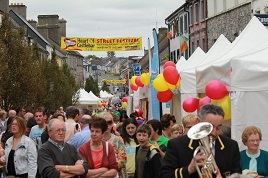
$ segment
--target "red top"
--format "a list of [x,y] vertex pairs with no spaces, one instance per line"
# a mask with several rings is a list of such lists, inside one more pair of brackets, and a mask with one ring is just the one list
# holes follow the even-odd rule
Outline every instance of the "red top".
[[[112,144],[109,143],[108,146],[108,156],[106,153],[106,146],[105,141],[102,141],[103,147],[102,152],[103,155],[101,165],[98,167],[105,167],[109,169],[114,169],[118,170],[118,165],[116,161],[115,154],[113,149]],[[96,165],[94,167],[94,162],[92,158],[93,158],[90,142],[91,141],[89,141],[84,144],[80,146],[79,150],[79,154],[88,162],[88,166],[90,170],[91,169],[97,168]]]

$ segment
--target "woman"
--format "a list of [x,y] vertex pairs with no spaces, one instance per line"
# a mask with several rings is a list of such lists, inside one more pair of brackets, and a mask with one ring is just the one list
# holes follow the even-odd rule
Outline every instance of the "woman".
[[138,124],[135,118],[130,118],[123,121],[121,137],[123,138],[126,149],[127,157],[126,170],[129,178],[134,178],[135,168],[135,158],[136,146],[138,145],[138,141],[136,137],[136,131],[139,125]]
[[105,119],[108,127],[107,128],[103,135],[103,140],[108,142],[112,144],[114,149],[115,154],[118,165],[118,171],[120,172],[123,167],[125,167],[126,163],[127,156],[126,155],[125,145],[123,140],[121,137],[111,133],[111,131],[113,128],[114,123],[113,120],[113,116],[108,112],[103,112],[98,115],[98,116]]
[[117,164],[113,148],[111,144],[102,140],[103,136],[103,134],[107,129],[107,125],[105,119],[101,118],[94,118],[90,124],[91,138],[88,142],[84,144],[79,148],[79,152],[82,157],[88,162],[89,169],[86,177],[103,177],[112,178],[116,176],[117,174]]
[[33,140],[26,136],[25,135],[26,129],[26,125],[24,120],[22,117],[16,116],[16,117],[12,119],[11,126],[11,133],[13,133],[13,136],[9,138],[6,142],[5,147],[5,156],[7,172],[7,175],[12,176],[24,178],[35,178],[37,170],[37,152],[35,144]]
[[258,127],[252,126],[250,126],[245,128],[242,134],[242,141],[247,148],[247,149],[240,152],[241,158],[240,156],[240,161],[243,172],[243,173],[248,174],[254,174],[258,176],[256,177],[268,177],[268,152],[260,149],[259,146],[260,142],[262,139],[262,135],[261,131]]

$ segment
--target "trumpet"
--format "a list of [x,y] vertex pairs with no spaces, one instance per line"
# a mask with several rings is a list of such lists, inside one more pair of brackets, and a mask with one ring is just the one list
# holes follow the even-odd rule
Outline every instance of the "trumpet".
[[[194,163],[197,171],[200,178],[206,177],[207,178],[212,178],[214,173],[215,175],[217,172],[217,165],[213,156],[212,152],[213,142],[212,137],[208,136],[210,134],[213,129],[213,125],[207,122],[202,122],[197,124],[190,128],[187,134],[187,136],[191,139],[195,140],[199,140],[201,145],[196,148],[193,155]],[[203,165],[200,169],[195,158],[198,152],[200,152],[201,151],[203,152],[205,156],[205,160],[203,160]]]

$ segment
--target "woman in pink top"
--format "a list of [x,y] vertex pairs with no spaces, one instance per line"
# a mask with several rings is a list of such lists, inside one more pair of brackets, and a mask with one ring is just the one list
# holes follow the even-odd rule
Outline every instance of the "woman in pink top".
[[101,118],[94,118],[90,124],[91,138],[88,142],[82,145],[79,150],[80,155],[86,160],[87,160],[89,168],[87,175],[87,177],[95,177],[102,178],[100,177],[112,178],[116,176],[117,174],[118,165],[116,161],[115,154],[113,148],[113,146],[109,143],[102,140],[103,136],[103,134],[107,129],[107,124],[105,119]]

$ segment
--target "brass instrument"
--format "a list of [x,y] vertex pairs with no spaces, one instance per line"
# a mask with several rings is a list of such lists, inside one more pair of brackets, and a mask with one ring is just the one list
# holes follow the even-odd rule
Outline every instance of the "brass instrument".
[[[197,171],[200,178],[206,177],[207,178],[212,178],[214,173],[215,175],[217,171],[217,166],[214,158],[212,152],[213,140],[211,139],[213,138],[208,136],[211,132],[213,129],[213,125],[207,122],[203,122],[199,123],[190,128],[187,134],[187,136],[191,139],[200,141],[201,145],[196,148],[193,155],[194,163]],[[201,151],[203,152],[205,156],[205,160],[203,160],[203,167],[201,168],[198,167],[197,162],[195,158],[197,154],[200,150]]]

